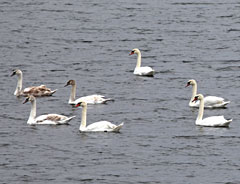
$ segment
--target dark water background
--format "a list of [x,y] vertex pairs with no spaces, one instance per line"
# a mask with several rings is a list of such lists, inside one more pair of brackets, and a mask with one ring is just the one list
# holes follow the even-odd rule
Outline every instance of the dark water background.
[[[199,1],[191,0],[142,0],[132,1],[122,0],[116,1],[104,0],[100,1],[66,0],[11,0],[0,0],[0,74],[1,78],[0,103],[1,108],[0,121],[0,183],[84,183],[88,184],[97,183],[115,184],[122,183],[202,184],[210,183],[219,184],[240,184],[240,103],[239,98],[240,72],[240,2],[236,0]],[[17,99],[13,95],[16,85],[16,77],[9,77],[11,70],[16,68],[22,69],[24,75],[23,82],[24,87],[43,84],[59,90],[53,97],[37,99],[37,114],[54,113],[77,116],[69,126],[42,126],[32,127],[27,124],[31,104],[22,104],[23,98]],[[67,103],[71,89],[63,87],[69,79],[75,79],[77,83],[77,97],[98,93],[115,99],[115,102],[104,105],[90,106],[88,112],[88,123],[100,120],[108,120],[118,124],[124,120],[125,124],[120,134],[94,133],[87,134],[78,132],[82,109],[72,109]],[[191,93],[191,88],[184,88],[187,81],[192,78],[198,81],[199,91],[206,95],[217,95],[232,101],[227,109],[207,110],[204,116],[219,115],[234,119],[229,128],[202,128],[194,125],[198,110],[189,109],[188,104]],[[152,66],[157,72],[154,78],[135,77],[132,72],[136,64],[136,56],[128,56],[129,52],[136,47],[142,51],[142,65]]]

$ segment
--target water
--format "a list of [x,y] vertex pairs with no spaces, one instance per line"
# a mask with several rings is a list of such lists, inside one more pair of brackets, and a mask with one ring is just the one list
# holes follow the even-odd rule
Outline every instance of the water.
[[[1,97],[0,134],[0,183],[99,183],[110,184],[129,183],[198,184],[202,183],[231,184],[240,183],[240,163],[239,88],[240,21],[239,16],[240,3],[236,0],[202,1],[187,0],[139,1],[103,1],[31,0],[7,1],[1,0],[0,5],[0,53]],[[53,97],[37,99],[37,114],[54,113],[77,116],[69,126],[43,126],[31,127],[26,124],[30,109],[30,104],[22,104],[23,98],[18,99],[13,95],[16,85],[16,77],[9,77],[11,70],[19,67],[24,74],[23,86],[27,86],[45,84],[53,89],[58,88],[57,92]],[[73,109],[67,103],[71,89],[63,87],[69,79],[76,79],[78,97],[97,93],[116,99],[107,105],[90,106],[88,110],[88,123],[106,119],[117,124],[123,121],[125,124],[120,134],[94,133],[87,134],[78,132],[82,109]],[[232,101],[226,109],[205,110],[205,116],[223,115],[227,118],[234,118],[230,128],[202,128],[194,125],[198,110],[189,109],[188,104],[192,89],[183,87],[191,77],[198,81],[199,92],[208,95],[222,96]],[[142,65],[152,66],[157,72],[154,78],[137,77],[132,74],[136,61],[136,55],[129,56],[130,50],[136,47],[142,51]]]

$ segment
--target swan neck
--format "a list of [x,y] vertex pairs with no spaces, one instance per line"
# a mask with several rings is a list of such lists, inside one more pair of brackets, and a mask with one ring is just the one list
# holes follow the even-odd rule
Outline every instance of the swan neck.
[[87,116],[86,118],[87,114],[87,105],[82,107],[82,111],[81,124],[79,129],[81,130],[86,128],[86,124]]
[[192,96],[190,102],[192,102],[197,94],[197,84],[195,84],[197,83],[193,84],[192,89]]
[[74,84],[73,86],[72,84],[71,95],[70,93],[69,103],[74,102],[75,101],[76,93],[76,84]]
[[142,67],[141,66],[141,53],[139,51],[137,54],[137,63],[136,68]]
[[22,80],[23,77],[21,72],[18,76],[18,80],[16,89],[14,93],[14,95],[18,96],[20,93],[22,89],[22,82],[23,78]]
[[36,117],[36,100],[34,100],[30,103],[33,104],[31,106],[31,110],[30,115],[28,121],[28,122],[32,122]]
[[201,98],[199,107],[199,111],[198,115],[197,120],[202,120],[203,119],[204,107],[204,100],[202,99]]

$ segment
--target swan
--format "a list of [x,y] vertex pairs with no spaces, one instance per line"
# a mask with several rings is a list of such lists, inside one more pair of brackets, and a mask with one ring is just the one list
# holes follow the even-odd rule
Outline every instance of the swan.
[[[204,102],[205,108],[220,108],[224,107],[231,102],[229,101],[225,101],[224,98],[213,96],[208,96],[204,98]],[[192,79],[188,81],[186,87],[190,86],[191,84],[192,86],[192,96],[190,100],[189,105],[191,107],[199,107],[199,101],[195,103],[192,102],[192,101],[196,95],[197,93],[197,82],[193,79]]]
[[15,69],[11,75],[12,76],[17,75],[18,79],[17,85],[16,89],[14,93],[15,96],[25,96],[32,95],[36,97],[43,96],[50,96],[57,91],[57,89],[53,90],[53,91],[45,86],[45,85],[36,86],[28,87],[23,90],[22,89],[22,85],[23,75],[21,70],[17,69],[16,70]]
[[75,100],[76,92],[76,84],[75,80],[69,80],[65,86],[64,87],[71,85],[72,86],[71,93],[69,99],[68,104],[73,105],[75,105],[79,103],[77,102],[83,101],[87,102],[89,104],[103,104],[107,102],[108,101],[114,101],[113,99],[109,98],[108,99],[104,98],[106,96],[98,95],[97,94],[81,97]]
[[227,120],[227,119],[224,118],[224,116],[213,116],[203,119],[204,107],[204,96],[201,94],[197,94],[192,101],[193,102],[198,101],[199,99],[200,103],[198,116],[195,123],[195,124],[200,126],[217,127],[228,127],[230,123],[231,121],[232,123],[232,119]]
[[152,68],[147,66],[145,67],[141,67],[141,53],[139,49],[135,48],[136,49],[133,49],[129,55],[137,54],[137,62],[134,72],[135,75],[146,76],[154,76],[155,72]]
[[30,95],[25,99],[26,100],[22,103],[24,104],[29,101],[31,102],[32,106],[31,105],[31,110],[29,118],[27,122],[27,124],[32,125],[59,125],[68,124],[71,119],[75,117],[76,116],[69,117],[57,114],[49,114],[43,115],[36,117],[36,98],[34,96]]
[[119,132],[122,127],[125,124],[123,123],[122,123],[118,125],[112,124],[111,122],[105,121],[101,121],[93,123],[87,126],[86,127],[87,111],[87,103],[83,101],[82,102],[78,102],[75,107],[77,107],[81,106],[82,108],[82,112],[81,123],[79,129],[82,132]]

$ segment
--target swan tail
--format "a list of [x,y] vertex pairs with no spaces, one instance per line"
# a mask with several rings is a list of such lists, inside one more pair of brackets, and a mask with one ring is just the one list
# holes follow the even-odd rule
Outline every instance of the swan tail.
[[151,76],[153,77],[155,73],[155,70],[153,70],[146,75]]
[[227,120],[223,123],[216,126],[217,127],[229,127],[229,125],[232,121],[232,119],[225,119]]
[[54,89],[56,90],[51,91],[50,95],[54,94],[58,89]]
[[230,101],[224,101],[222,105],[223,105],[224,108],[228,103],[229,105]]
[[63,120],[59,121],[58,125],[59,124],[69,124],[69,123],[72,119],[76,117],[77,116],[72,116],[70,117],[69,117]]
[[232,121],[232,119],[228,119],[223,125],[226,127],[230,126],[229,125]]
[[108,98],[104,100],[104,103],[107,103],[109,101],[115,101],[115,100],[111,98]]
[[206,106],[206,108],[225,108],[226,106],[227,105],[231,102],[229,101],[222,101],[222,103],[216,104],[212,106]]
[[119,132],[120,130],[124,124],[124,122],[123,122],[117,126],[113,129],[113,132]]
[[154,77],[155,71],[154,70],[147,73],[141,74],[139,75],[141,76]]

